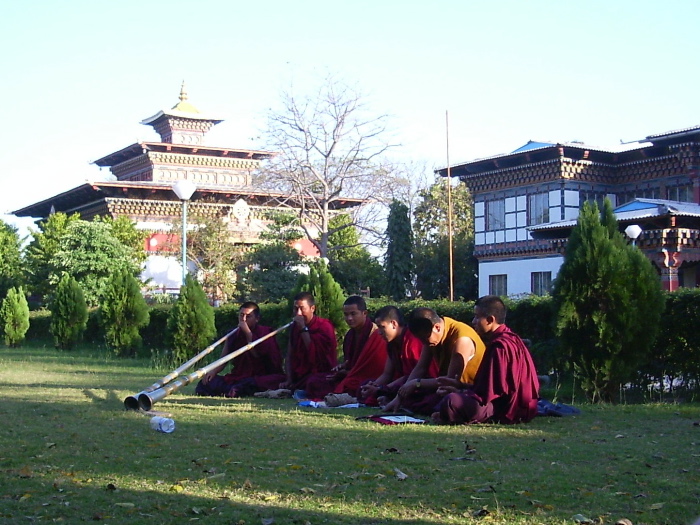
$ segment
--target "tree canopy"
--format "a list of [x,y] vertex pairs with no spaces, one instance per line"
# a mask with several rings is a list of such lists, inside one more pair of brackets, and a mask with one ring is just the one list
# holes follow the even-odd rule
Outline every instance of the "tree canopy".
[[628,245],[619,230],[609,199],[605,199],[601,215],[595,203],[585,203],[567,244],[565,259],[556,278],[552,293],[557,311],[557,334],[589,397],[595,401],[612,401],[622,385],[630,379],[637,368],[646,361],[657,334],[664,301],[656,272],[652,264],[637,247]]
[[[420,200],[414,211],[413,229],[415,242],[414,255],[417,291],[424,299],[432,299],[449,297],[450,286],[449,281],[448,193],[445,180],[438,180],[428,188],[419,192]],[[452,239],[454,286],[454,298],[462,297],[468,299],[475,298],[477,293],[477,262],[473,255],[473,220],[472,197],[464,183],[451,187],[452,213]]]
[[68,225],[81,219],[78,214],[68,215],[58,212],[37,223],[38,230],[29,229],[33,238],[26,248],[24,254],[24,269],[30,293],[34,294],[45,301],[56,283],[51,284],[50,277],[54,270],[51,265],[51,260],[59,250],[59,241],[66,233]]
[[[262,174],[261,182],[277,193],[283,192],[288,195],[287,204],[299,208],[300,225],[308,239],[316,245],[322,257],[329,257],[329,237],[335,232],[331,222],[333,210],[339,208],[348,197],[374,202],[377,195],[382,195],[381,188],[389,183],[387,179],[388,169],[382,156],[392,147],[387,140],[386,115],[372,115],[362,95],[357,90],[333,77],[328,77],[313,96],[301,96],[289,91],[282,93],[281,109],[270,111],[266,136],[268,148],[279,153],[266,166]],[[366,228],[371,221],[370,216],[354,210],[352,216],[353,224]]]
[[65,232],[58,240],[58,248],[48,262],[49,270],[49,281],[53,287],[58,284],[63,273],[67,273],[76,279],[82,288],[88,305],[95,306],[99,304],[110,276],[117,271],[126,271],[135,276],[140,273],[141,268],[133,248],[123,245],[112,232],[110,224],[102,221],[89,221],[77,220],[66,225]]
[[10,289],[19,285],[22,281],[21,242],[17,229],[13,226],[6,223],[0,219],[0,301],[4,298]]
[[384,267],[386,274],[388,294],[396,301],[405,300],[412,284],[414,270],[413,261],[413,234],[409,214],[409,207],[395,199],[391,204],[387,221],[386,238],[386,252]]
[[360,237],[351,217],[347,214],[338,214],[331,219],[331,225],[333,233],[329,236],[329,269],[333,277],[348,295],[358,294],[362,290],[369,290],[372,296],[378,296],[385,293],[386,285],[385,276],[381,265],[377,259],[371,255],[365,246],[360,243]]

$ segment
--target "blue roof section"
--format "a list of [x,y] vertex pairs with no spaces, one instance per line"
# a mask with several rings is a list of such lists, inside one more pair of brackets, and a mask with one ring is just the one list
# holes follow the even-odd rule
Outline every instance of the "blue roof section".
[[637,200],[633,200],[623,205],[616,207],[614,210],[615,213],[622,212],[634,211],[638,210],[656,208],[659,204],[655,202],[648,202]]
[[[637,198],[614,209],[614,213],[618,222],[626,223],[642,219],[647,219],[670,215],[700,218],[700,205],[694,203],[664,200],[662,199],[651,199]],[[569,220],[559,221],[541,224],[527,227],[528,230],[533,232],[568,228],[576,225],[578,219],[571,219]]]
[[555,143],[545,142],[539,142],[530,140],[526,144],[515,150],[511,153],[517,153],[537,149],[553,146],[555,145]]

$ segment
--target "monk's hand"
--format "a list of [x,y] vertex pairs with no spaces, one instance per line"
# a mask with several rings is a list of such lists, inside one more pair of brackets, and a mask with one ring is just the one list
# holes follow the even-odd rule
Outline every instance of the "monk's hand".
[[380,387],[376,385],[373,383],[367,383],[361,387],[361,393],[363,397],[367,397],[374,396],[378,392]]
[[438,387],[450,387],[456,390],[462,388],[462,383],[458,379],[442,376],[437,378]]
[[202,383],[206,385],[207,384],[218,374],[214,373],[216,372],[210,371],[202,377]]
[[459,392],[459,389],[451,386],[446,386],[442,387],[439,387],[436,392],[438,396],[443,396],[443,397],[451,393]]
[[412,394],[417,388],[417,380],[413,379],[415,380],[408,381],[399,389],[398,394],[400,397],[404,398]]
[[241,332],[247,335],[252,333],[250,329],[250,328],[245,320],[240,320],[239,323],[238,327]]
[[396,397],[382,408],[382,411],[387,412],[394,412],[400,409],[400,398]]
[[298,329],[300,330],[304,328],[305,326],[305,320],[303,316],[299,315],[293,318],[293,321]]

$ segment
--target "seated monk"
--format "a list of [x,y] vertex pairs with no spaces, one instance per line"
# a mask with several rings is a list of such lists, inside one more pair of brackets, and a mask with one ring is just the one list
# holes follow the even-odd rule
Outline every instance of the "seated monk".
[[[399,389],[406,381],[418,362],[423,345],[408,329],[403,314],[396,306],[390,305],[382,308],[375,314],[375,322],[377,330],[387,343],[387,350],[388,356],[384,370],[380,376],[363,384],[358,401],[370,406],[384,405],[395,397]],[[436,362],[432,360],[427,375],[430,379],[438,376],[438,368]]]
[[333,325],[330,321],[315,315],[315,301],[313,295],[308,292],[301,292],[295,296],[293,310],[293,323],[290,335],[285,365],[285,375],[281,377],[269,378],[266,383],[269,389],[276,388],[293,390],[304,389],[307,381],[312,375],[320,373],[328,374],[337,365],[337,342]]
[[491,295],[482,297],[475,302],[473,326],[488,344],[473,384],[467,386],[444,380],[440,385],[445,396],[433,418],[438,423],[455,424],[488,422],[510,424],[527,422],[537,415],[537,408],[539,384],[536,370],[529,351],[521,338],[513,332],[505,325],[506,307],[500,297]]
[[345,336],[343,344],[343,362],[334,368],[331,374],[316,374],[309,379],[304,393],[299,392],[297,397],[303,396],[312,399],[320,399],[331,393],[346,393],[353,397],[357,397],[361,385],[365,382],[378,376],[383,370],[387,359],[386,342],[382,336],[376,331],[376,326],[368,316],[365,299],[358,296],[350,296],[343,305],[344,318],[350,328]]
[[[226,375],[218,375],[225,368],[228,363],[224,363],[206,374],[196,386],[195,393],[202,396],[223,396],[232,398],[237,397],[249,396],[260,390],[256,382],[257,378],[271,374],[280,374],[282,370],[282,358],[276,339],[271,337],[231,360],[232,370]],[[237,331],[226,339],[221,355],[223,357],[272,332],[271,327],[259,325],[260,313],[258,305],[253,302],[246,302],[240,306],[238,318],[239,322]]]
[[[409,320],[409,329],[424,345],[418,362],[405,383],[398,391],[398,396],[383,409],[387,411],[395,411],[402,407],[419,414],[431,415],[442,398],[443,392],[438,392],[440,378],[458,381],[465,385],[473,382],[485,349],[484,343],[474,329],[466,324],[447,317],[442,318],[431,308],[417,308],[411,312]],[[428,370],[433,360],[438,364],[439,378],[429,378]]]

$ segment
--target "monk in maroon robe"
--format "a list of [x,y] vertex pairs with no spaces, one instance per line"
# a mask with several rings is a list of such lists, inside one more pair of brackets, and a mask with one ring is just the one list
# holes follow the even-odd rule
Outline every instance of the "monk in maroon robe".
[[330,393],[346,393],[354,397],[358,396],[360,386],[365,382],[378,376],[383,371],[387,357],[386,342],[376,330],[376,326],[368,316],[365,299],[358,296],[350,296],[343,305],[344,318],[350,329],[346,334],[343,343],[343,362],[334,368],[331,374],[317,374],[311,377],[307,383],[304,396],[313,399],[320,399]]
[[[375,406],[386,403],[395,397],[398,390],[406,381],[418,362],[424,344],[408,330],[403,314],[396,306],[390,305],[381,308],[375,315],[375,323],[377,327],[377,331],[387,343],[387,358],[384,370],[380,376],[362,385],[359,401],[370,406]],[[438,376],[438,364],[433,360],[430,365],[427,376],[433,378]]]
[[294,318],[287,353],[285,370],[286,374],[276,386],[281,389],[288,389],[293,390],[304,389],[310,376],[320,373],[328,374],[337,365],[337,342],[333,325],[330,321],[315,315],[315,301],[313,295],[307,292],[301,292],[294,298]]
[[537,415],[537,407],[539,384],[535,367],[528,349],[520,337],[510,330],[505,324],[506,308],[502,300],[497,296],[485,296],[476,301],[473,326],[486,343],[487,347],[477,373],[473,384],[462,390],[464,386],[448,380],[441,381],[441,386],[447,394],[440,405],[439,411],[432,416],[438,422],[452,424],[488,422],[510,424],[527,422]]
[[[257,377],[282,373],[282,358],[276,339],[271,337],[231,360],[232,370],[224,376],[219,375],[228,363],[223,364],[206,374],[197,385],[195,391],[196,395],[209,396],[242,397],[251,395],[260,390],[256,382]],[[270,333],[273,329],[259,324],[260,312],[258,305],[252,302],[246,302],[239,308],[239,322],[237,331],[226,339],[221,355],[223,357]]]

